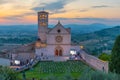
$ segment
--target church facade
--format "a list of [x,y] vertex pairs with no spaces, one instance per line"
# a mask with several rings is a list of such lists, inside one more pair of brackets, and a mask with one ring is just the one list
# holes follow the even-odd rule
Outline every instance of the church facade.
[[65,28],[60,22],[59,20],[58,23],[53,27],[55,28],[48,28],[48,14],[50,13],[43,11],[39,12],[38,13],[38,40],[36,41],[35,54],[38,56],[43,57],[43,56],[48,58],[53,57],[58,57],[56,58],[61,57],[70,56],[70,50],[76,48],[71,45],[71,29],[69,28]]

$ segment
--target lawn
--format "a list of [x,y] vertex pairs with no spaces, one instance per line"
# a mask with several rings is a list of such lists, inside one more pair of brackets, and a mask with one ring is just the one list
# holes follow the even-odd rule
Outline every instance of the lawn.
[[[89,68],[89,67],[80,61],[73,61],[59,62],[45,61],[41,61],[43,62],[39,62],[35,67],[30,69],[26,71],[25,70],[26,77],[28,80],[32,78],[39,79],[46,79],[51,76],[56,76],[54,77],[60,78],[64,76],[65,75],[70,75],[74,78],[76,78],[80,77],[81,73],[85,71],[85,70]],[[22,73],[20,73],[19,77],[22,78]]]

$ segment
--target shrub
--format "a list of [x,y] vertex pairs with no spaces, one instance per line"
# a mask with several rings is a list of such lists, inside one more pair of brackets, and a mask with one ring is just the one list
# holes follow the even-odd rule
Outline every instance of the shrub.
[[18,74],[13,70],[7,67],[0,67],[0,80],[17,80],[17,76]]
[[115,74],[111,73],[107,73],[109,74],[103,72],[97,71],[89,71],[91,72],[84,73],[82,74],[79,80],[119,80],[120,79],[120,75]]
[[110,59],[110,55],[105,53],[103,53],[99,55],[99,59],[106,61],[109,61]]

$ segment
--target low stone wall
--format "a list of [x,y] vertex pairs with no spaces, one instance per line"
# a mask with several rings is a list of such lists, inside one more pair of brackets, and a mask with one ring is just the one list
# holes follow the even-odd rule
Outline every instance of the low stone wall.
[[65,61],[69,60],[69,56],[42,56],[44,57],[40,57],[41,61]]
[[107,61],[103,61],[99,59],[98,58],[88,54],[86,52],[82,51],[81,52],[81,56],[83,61],[95,69],[102,71],[108,72],[108,62]]

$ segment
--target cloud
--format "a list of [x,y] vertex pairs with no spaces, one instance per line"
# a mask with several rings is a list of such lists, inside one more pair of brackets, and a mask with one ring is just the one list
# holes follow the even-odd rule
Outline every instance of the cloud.
[[0,0],[0,4],[3,4],[7,2],[6,0]]
[[[74,0],[58,0],[57,2],[47,3],[41,3],[40,6],[33,7],[32,10],[37,11],[37,12],[41,10],[43,10],[43,8],[49,10],[47,11],[52,12],[49,14],[58,13],[63,13],[67,11],[63,10],[64,6],[70,2]],[[42,6],[41,7],[41,5],[42,5]]]
[[15,15],[11,16],[3,17],[4,19],[11,20],[20,20],[25,16],[21,15]]
[[90,10],[87,9],[84,9],[80,10],[80,12],[86,12]]
[[66,3],[62,0],[59,1],[51,3],[47,4],[49,3],[44,3],[44,6],[40,7],[42,6],[38,7],[35,7],[31,9],[37,11],[38,11],[43,8],[44,8],[51,11],[52,10],[58,10],[63,8],[65,4]]
[[68,11],[64,10],[56,10],[54,11],[49,13],[50,15],[60,13],[64,13]]
[[67,24],[89,24],[96,23],[100,23],[108,25],[119,25],[120,19],[119,17],[119,19],[115,18],[111,19],[113,18],[88,18],[90,17],[86,18],[64,18],[60,17],[62,18],[52,18],[49,20],[56,22],[53,24],[57,24],[56,23],[59,19],[62,23]]
[[14,1],[16,0],[0,0],[0,4],[12,3],[16,2]]
[[24,16],[34,15],[38,14],[34,12],[31,12],[22,14]]
[[80,12],[85,12],[89,11],[94,8],[105,8],[110,7],[112,6],[104,5],[100,5],[96,6],[92,6],[86,9],[81,9]]
[[104,5],[100,5],[98,6],[92,6],[92,8],[103,8],[110,7],[112,6]]
[[36,15],[38,13],[30,12],[29,13],[25,13],[18,15],[14,15],[5,17],[1,17],[8,20],[20,20],[24,18],[25,16]]

